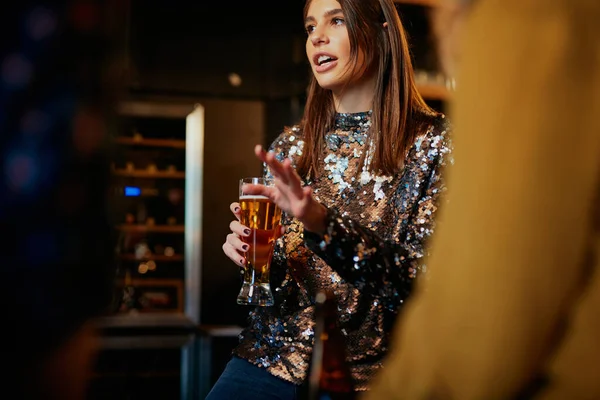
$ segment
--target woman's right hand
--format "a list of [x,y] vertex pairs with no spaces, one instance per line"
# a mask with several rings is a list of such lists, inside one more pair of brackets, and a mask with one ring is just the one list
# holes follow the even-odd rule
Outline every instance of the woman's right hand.
[[232,232],[226,236],[226,240],[222,247],[225,254],[236,264],[242,268],[246,262],[246,253],[249,249],[249,245],[243,242],[241,238],[249,236],[250,230],[240,223],[240,206],[238,202],[234,202],[230,204],[230,209],[236,218],[229,225]]

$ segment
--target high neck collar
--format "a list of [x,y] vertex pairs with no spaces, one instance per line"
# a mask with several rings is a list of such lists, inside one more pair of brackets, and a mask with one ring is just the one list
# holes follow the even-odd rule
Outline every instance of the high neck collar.
[[335,129],[346,130],[360,130],[367,129],[371,123],[371,119],[372,111],[364,111],[366,112],[346,113],[336,113],[335,118]]

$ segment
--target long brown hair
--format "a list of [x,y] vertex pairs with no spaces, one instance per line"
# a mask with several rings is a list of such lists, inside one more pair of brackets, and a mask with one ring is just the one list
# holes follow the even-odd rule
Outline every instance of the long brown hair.
[[[377,174],[390,175],[398,172],[402,167],[407,153],[414,143],[424,121],[437,114],[428,106],[419,93],[414,80],[412,63],[406,34],[395,6],[392,0],[338,0],[343,11],[349,36],[353,66],[353,74],[359,67],[357,63],[360,50],[365,54],[367,70],[376,72],[376,84],[369,135],[374,146],[369,171]],[[309,84],[307,100],[301,125],[304,133],[304,150],[297,164],[299,175],[305,177],[317,169],[320,154],[323,147],[325,134],[333,127],[336,112],[331,91],[321,88],[313,75]],[[306,18],[311,0],[307,0],[303,10]]]

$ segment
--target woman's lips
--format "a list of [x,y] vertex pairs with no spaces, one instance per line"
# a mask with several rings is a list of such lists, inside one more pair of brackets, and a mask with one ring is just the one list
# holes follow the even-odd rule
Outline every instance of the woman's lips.
[[315,71],[318,73],[323,73],[328,71],[332,69],[336,66],[337,66],[338,61],[337,60],[333,60],[328,62],[321,64],[323,65],[316,65],[315,67]]

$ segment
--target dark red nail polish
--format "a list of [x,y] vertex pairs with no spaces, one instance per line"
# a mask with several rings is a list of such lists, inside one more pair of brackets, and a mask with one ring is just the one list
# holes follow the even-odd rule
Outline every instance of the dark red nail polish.
[[244,234],[249,235],[250,233],[250,229],[244,229]]

